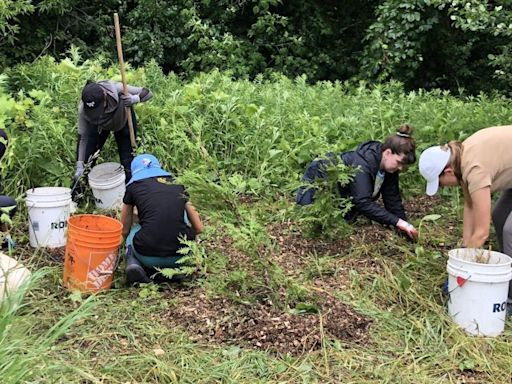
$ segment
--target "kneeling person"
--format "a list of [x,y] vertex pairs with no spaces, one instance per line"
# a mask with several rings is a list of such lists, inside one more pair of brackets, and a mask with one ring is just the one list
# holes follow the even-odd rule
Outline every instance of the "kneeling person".
[[[172,268],[178,266],[177,262],[182,256],[178,252],[182,245],[179,238],[194,240],[196,235],[202,232],[203,226],[197,212],[188,200],[186,191],[183,185],[175,184],[172,176],[161,168],[159,161],[153,155],[145,154],[135,157],[131,164],[132,177],[127,184],[124,197],[121,218],[123,225],[123,235],[126,240],[127,278],[130,284],[151,282],[144,268]],[[132,226],[135,206],[138,212],[139,224]]]

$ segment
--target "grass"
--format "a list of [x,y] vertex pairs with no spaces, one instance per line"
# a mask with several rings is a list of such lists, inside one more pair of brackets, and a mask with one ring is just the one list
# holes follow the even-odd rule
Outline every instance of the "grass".
[[[14,256],[34,271],[35,281],[24,296],[21,307],[0,307],[0,376],[5,383],[469,383],[501,383],[510,381],[512,365],[510,320],[499,338],[474,338],[466,335],[450,321],[440,289],[445,277],[446,251],[459,243],[461,199],[457,193],[441,192],[442,199],[413,219],[417,228],[425,214],[441,214],[440,220],[421,222],[421,243],[411,244],[381,227],[356,226],[327,241],[329,249],[297,255],[290,275],[274,259],[281,246],[269,224],[295,226],[298,216],[289,199],[307,163],[317,155],[347,150],[368,139],[382,139],[406,121],[415,125],[419,151],[431,145],[464,138],[479,128],[508,123],[512,117],[509,100],[499,97],[459,98],[437,91],[404,93],[400,84],[350,87],[337,83],[306,84],[303,78],[292,80],[277,76],[271,81],[236,81],[218,72],[203,74],[185,84],[175,75],[164,76],[154,64],[129,73],[129,83],[148,86],[156,97],[137,107],[141,132],[139,151],[151,151],[187,186],[191,199],[207,222],[207,232],[195,251],[202,257],[202,274],[195,287],[206,295],[247,304],[271,292],[282,310],[290,311],[312,292],[320,292],[315,279],[330,281],[329,293],[372,320],[370,339],[363,343],[327,338],[322,315],[318,327],[323,339],[319,349],[292,356],[247,348],[239,343],[213,344],[170,324],[168,314],[180,303],[181,289],[161,290],[149,286],[139,289],[126,288],[120,269],[111,291],[85,299],[62,288],[62,267],[59,254],[29,249],[23,192],[35,185],[70,185],[76,140],[76,106],[81,87],[88,78],[115,78],[118,69],[101,67],[100,62],[74,60],[73,67],[45,59],[11,69],[6,83],[14,94],[1,90],[0,123],[10,134],[9,149],[1,163],[7,193],[18,197],[20,210],[15,219],[13,236],[18,243]],[[401,187],[411,203],[417,201],[424,188],[415,166],[401,176]],[[114,141],[108,140],[100,162],[117,159]],[[342,254],[337,253],[338,240],[346,242]],[[90,200],[80,211],[94,212]]]
[[[180,290],[161,291],[152,286],[135,289],[125,287],[122,273],[117,273],[113,290],[87,298],[67,292],[60,284],[62,270],[60,264],[38,270],[32,287],[25,295],[22,306],[15,311],[5,312],[0,324],[4,331],[0,346],[0,370],[5,383],[194,383],[459,383],[471,382],[504,383],[512,374],[510,360],[512,349],[510,323],[499,338],[481,338],[467,336],[453,324],[446,313],[446,303],[440,292],[440,286],[445,277],[445,255],[437,243],[451,243],[458,234],[451,231],[435,236],[439,228],[447,228],[454,218],[450,214],[449,201],[445,199],[444,204],[436,208],[444,215],[435,225],[424,224],[424,253],[418,256],[415,252],[415,245],[394,239],[380,244],[361,242],[353,243],[348,254],[341,256],[313,254],[303,273],[295,276],[295,283],[306,289],[312,280],[320,274],[348,280],[344,288],[330,292],[373,320],[370,341],[360,344],[325,338],[321,349],[294,356],[247,349],[242,345],[210,343],[196,340],[182,329],[170,327],[166,313],[179,302],[171,297],[180,295]],[[356,268],[343,272],[342,265],[351,260],[365,260],[374,259],[376,268]],[[41,249],[26,264],[40,265],[47,253]],[[199,279],[195,284],[201,286],[205,282]]]

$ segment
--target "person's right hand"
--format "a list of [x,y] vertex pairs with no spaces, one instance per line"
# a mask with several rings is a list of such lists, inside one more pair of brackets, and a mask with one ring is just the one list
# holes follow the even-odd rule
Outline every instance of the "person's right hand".
[[406,220],[399,219],[399,220],[396,225],[400,230],[407,234],[407,236],[413,240],[416,240],[418,236],[418,232],[413,225],[405,221]]

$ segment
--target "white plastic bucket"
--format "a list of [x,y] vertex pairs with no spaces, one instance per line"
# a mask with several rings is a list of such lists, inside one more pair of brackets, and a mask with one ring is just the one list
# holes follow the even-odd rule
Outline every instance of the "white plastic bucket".
[[120,208],[125,191],[125,175],[123,167],[120,164],[112,162],[108,162],[94,166],[88,176],[89,184],[92,190],[95,201],[98,208],[107,209],[113,209]]
[[21,264],[14,259],[0,252],[0,301],[12,294],[30,277],[30,271]]
[[479,249],[463,248],[450,250],[448,253],[449,257],[447,265],[447,270],[449,275],[448,284],[449,295],[448,312],[452,319],[468,333],[472,335],[491,336],[497,336],[504,330],[509,283],[512,278],[512,259],[506,255],[498,252]]
[[71,196],[71,189],[62,187],[42,187],[30,189],[26,193],[26,204],[28,209],[29,219],[29,239],[31,247],[47,247],[52,248],[65,246],[66,242],[67,220],[70,214]]

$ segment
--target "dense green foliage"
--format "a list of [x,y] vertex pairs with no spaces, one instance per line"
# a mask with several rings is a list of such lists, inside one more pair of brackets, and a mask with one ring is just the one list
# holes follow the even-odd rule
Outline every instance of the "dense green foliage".
[[[399,83],[375,86],[322,82],[311,87],[303,76],[293,80],[277,75],[269,81],[259,77],[254,81],[243,80],[235,81],[229,76],[216,71],[185,81],[173,74],[164,75],[154,62],[145,67],[128,73],[128,83],[147,86],[155,95],[151,102],[136,106],[141,130],[138,152],[150,151],[163,160],[165,165],[179,175],[188,170],[200,172],[210,181],[227,183],[235,193],[262,196],[289,194],[295,189],[305,166],[312,159],[329,151],[337,152],[350,149],[360,142],[371,139],[381,140],[406,121],[418,127],[415,133],[421,148],[435,142],[461,138],[482,127],[509,123],[511,119],[510,102],[506,98],[481,96],[459,99],[446,92],[405,92]],[[59,62],[47,57],[29,65],[20,65],[7,72],[3,79],[4,88],[14,91],[13,97],[3,92],[0,107],[0,126],[5,127],[11,137],[10,150],[4,161],[3,172],[7,189],[18,196],[30,187],[41,185],[67,185],[74,165],[78,101],[81,88],[88,78],[119,78],[115,66],[104,70],[100,61],[88,61],[81,65],[80,56],[76,55]],[[115,144],[110,140],[103,152],[104,158],[116,158]],[[417,177],[416,172],[406,172],[405,177]]]
[[75,44],[87,58],[102,55],[116,59],[112,14],[119,11],[122,21],[126,59],[137,67],[153,59],[167,72],[172,71],[190,78],[201,71],[227,70],[237,77],[254,79],[258,74],[282,73],[291,78],[305,74],[308,82],[323,80],[356,80],[379,81],[393,79],[403,82],[407,89],[439,88],[476,94],[480,91],[499,90],[508,94],[512,91],[512,79],[510,74],[511,50],[512,3],[508,1],[396,0],[363,1],[279,0],[189,0],[91,1],[9,0],[0,6],[0,68],[48,54],[60,58]]
[[[275,261],[280,246],[271,226],[292,222],[300,228],[302,219],[291,200],[307,162],[318,155],[350,149],[364,140],[384,138],[404,122],[413,123],[420,150],[432,144],[464,138],[481,127],[510,123],[512,116],[509,99],[497,96],[459,97],[438,90],[406,92],[398,81],[379,86],[324,81],[310,86],[303,75],[293,80],[281,75],[257,76],[255,81],[233,79],[230,75],[215,70],[185,81],[174,74],[165,75],[154,61],[128,73],[128,82],[149,87],[156,94],[151,101],[136,106],[141,131],[138,152],[152,152],[186,185],[192,200],[207,223],[203,241],[192,245],[191,257],[201,261],[197,289],[209,296],[248,306],[261,301],[288,313],[304,307],[315,308],[313,278],[320,276],[345,282],[331,294],[373,321],[371,339],[366,345],[323,337],[321,349],[298,356],[282,356],[235,346],[194,341],[183,330],[169,326],[167,315],[183,291],[176,289],[167,296],[153,287],[125,289],[121,266],[113,291],[90,299],[80,308],[81,297],[62,288],[60,260],[53,264],[50,274],[30,291],[23,308],[0,307],[0,372],[7,377],[28,382],[117,383],[135,382],[246,383],[346,382],[363,383],[399,382],[410,383],[455,382],[469,374],[488,382],[504,383],[511,375],[509,323],[504,337],[492,339],[467,337],[449,320],[438,288],[446,277],[442,249],[457,243],[458,196],[442,191],[446,199],[431,209],[442,216],[433,226],[426,218],[414,222],[421,231],[421,244],[412,245],[392,234],[378,241],[351,244],[344,255],[308,253],[298,257],[304,268],[295,275],[286,274]],[[35,270],[55,259],[46,251],[23,248],[27,241],[23,193],[31,186],[69,185],[74,166],[78,98],[86,78],[118,78],[118,69],[98,60],[83,61],[76,51],[60,62],[48,57],[10,69],[1,77],[0,126],[9,132],[10,144],[1,165],[6,192],[18,198],[21,208],[15,219],[13,236],[19,243],[16,256]],[[405,197],[422,194],[424,186],[414,166],[400,177]],[[206,253],[205,248],[227,238],[243,262],[236,265],[222,248]],[[99,161],[117,160],[114,140],[109,139]],[[324,200],[316,216],[336,211]],[[95,208],[83,203],[80,209],[90,212]],[[368,269],[354,267],[370,265]]]

